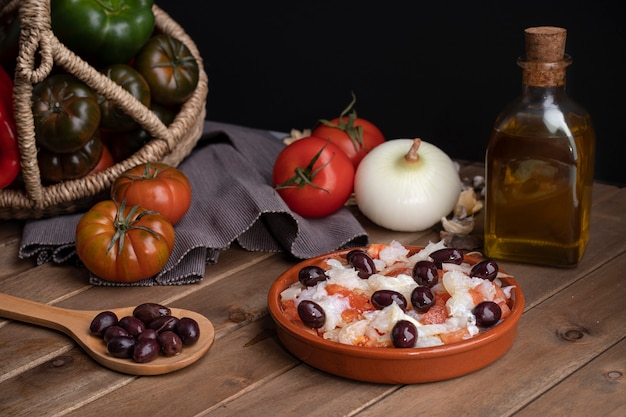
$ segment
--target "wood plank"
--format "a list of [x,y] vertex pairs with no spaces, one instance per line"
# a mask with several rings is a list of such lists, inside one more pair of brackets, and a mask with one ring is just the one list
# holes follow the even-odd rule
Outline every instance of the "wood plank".
[[0,383],[12,377],[68,352],[76,347],[75,343],[68,337],[59,332],[31,325],[10,322],[6,322],[0,329],[0,346],[2,350],[0,357]]
[[12,295],[44,303],[58,303],[91,287],[88,281],[87,271],[70,265],[59,265],[47,263],[40,266],[34,266],[20,273],[0,280],[0,291]]
[[81,297],[72,297],[58,304],[62,307],[80,309],[102,309],[114,307],[121,307],[135,305],[145,302],[155,302],[174,306],[176,302],[192,293],[211,287],[221,280],[228,280],[231,275],[244,269],[252,267],[265,259],[275,255],[255,252],[250,252],[237,248],[227,250],[221,254],[218,262],[214,265],[207,265],[204,279],[198,283],[185,285],[138,287],[124,287],[90,286]]
[[[309,417],[322,417],[354,415],[354,412],[398,390],[399,386],[379,384],[365,384],[325,374],[312,369],[306,365],[301,365],[289,371],[289,378],[285,379],[280,376],[258,385],[251,390],[207,410],[202,416],[209,416],[213,417],[226,416],[250,417],[279,415],[284,416],[294,416],[305,415]],[[395,410],[387,410],[384,415],[395,415]],[[289,385],[284,384],[289,381]]]
[[[384,395],[396,388],[385,385],[370,384],[366,385],[320,373],[298,362],[281,348],[273,337],[268,337],[268,321],[263,319],[229,334],[209,352],[209,356],[188,373],[182,372],[165,377],[140,379],[114,393],[119,414],[131,413],[136,409],[135,398],[150,397],[151,401],[142,406],[142,412],[148,415],[172,415],[181,416],[204,415],[255,416],[288,415],[299,410],[298,415],[324,416],[346,414],[356,405]],[[110,399],[101,398],[67,415],[80,416],[101,415],[110,409]],[[318,389],[322,387],[338,398],[335,404],[341,412],[335,411],[328,414],[329,409],[307,394],[309,389]],[[280,376],[286,372],[292,373],[299,382],[295,385],[285,386]],[[180,386],[185,386],[185,396],[180,395]],[[261,386],[263,397],[255,396]],[[241,396],[246,398],[244,402],[240,401]]]
[[235,273],[207,288],[190,294],[185,300],[185,307],[199,311],[209,317],[218,332],[228,332],[267,315],[267,296],[270,286],[281,273],[297,261],[277,255],[265,259],[258,263]]
[[3,242],[3,244],[11,243],[16,240],[20,239],[24,221],[18,221],[0,220],[0,242]]
[[[298,362],[281,348],[268,330],[271,324],[268,317],[239,328],[218,340],[205,357],[194,365],[171,374],[154,377],[140,377],[101,398],[96,398],[67,414],[67,416],[93,416],[110,415],[112,398],[115,398],[115,415],[136,415],[139,400],[141,403],[141,414],[184,417],[197,415],[207,409],[213,408],[230,398],[273,380],[276,376],[298,365]],[[81,398],[73,398],[68,406],[77,401]],[[71,390],[71,383],[64,388]]]
[[[69,408],[75,407],[96,397],[101,396],[114,389],[123,387],[135,378],[106,370],[77,349],[73,349],[61,355],[49,359],[48,361],[0,383],[0,415],[13,417],[26,416],[46,416],[61,415]],[[109,406],[115,407],[110,401]]]
[[[64,353],[72,349],[76,345],[73,341],[60,333],[30,325],[19,323],[14,323],[8,320],[0,318],[0,338],[4,354],[0,358],[0,380],[25,369],[29,369],[42,363],[57,355]],[[46,264],[41,266],[32,268],[14,276],[4,278],[0,280],[0,291],[44,303],[54,303],[81,293],[89,285],[76,278],[74,267]]]
[[[570,376],[514,415],[516,417],[553,416],[586,416],[623,417],[626,409],[626,338],[614,346]],[[615,399],[622,399],[621,403]],[[572,396],[575,391],[576,395]]]
[[18,222],[0,221],[0,280],[6,277],[9,277],[22,272],[28,269],[33,265],[32,261],[19,259],[18,254],[19,247],[21,240],[22,226],[23,222]]

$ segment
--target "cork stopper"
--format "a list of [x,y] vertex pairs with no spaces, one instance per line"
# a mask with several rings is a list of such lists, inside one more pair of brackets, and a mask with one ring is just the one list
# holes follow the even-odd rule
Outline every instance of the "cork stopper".
[[566,29],[557,27],[546,26],[528,28],[524,31],[525,35],[526,55],[524,59],[520,58],[517,63],[524,69],[523,74],[523,83],[530,86],[544,87],[561,86],[565,84],[565,69],[571,62],[571,58],[565,54]]
[[566,34],[566,29],[557,27],[546,26],[540,27],[533,27],[525,29],[526,60],[540,62],[557,62],[562,60],[565,52]]

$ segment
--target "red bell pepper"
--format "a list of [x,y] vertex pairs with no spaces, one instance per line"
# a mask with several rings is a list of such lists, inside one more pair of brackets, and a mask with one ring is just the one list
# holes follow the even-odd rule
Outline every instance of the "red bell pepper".
[[0,189],[9,186],[16,178],[20,171],[20,162],[17,131],[14,113],[13,100],[13,83],[10,77],[1,65],[0,67]]

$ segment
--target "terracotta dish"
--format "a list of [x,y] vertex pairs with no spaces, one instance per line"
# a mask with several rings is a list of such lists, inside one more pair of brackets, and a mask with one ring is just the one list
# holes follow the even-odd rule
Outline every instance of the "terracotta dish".
[[[524,296],[517,282],[512,278],[501,278],[503,285],[515,285],[511,299],[511,314],[491,329],[465,341],[435,347],[421,348],[386,348],[353,346],[326,340],[304,329],[301,323],[294,323],[283,314],[280,302],[280,295],[282,291],[298,280],[298,272],[304,266],[314,264],[321,266],[326,259],[334,255],[344,255],[350,250],[341,250],[304,261],[290,268],[280,275],[271,287],[268,296],[269,311],[276,324],[277,333],[281,342],[291,353],[304,362],[323,371],[343,377],[361,381],[380,383],[399,384],[424,383],[449,379],[465,375],[485,367],[497,360],[510,348],[516,336],[518,323],[524,308]],[[477,263],[480,259],[465,255],[465,262],[472,264]],[[405,246],[412,254],[423,248],[415,246]]]

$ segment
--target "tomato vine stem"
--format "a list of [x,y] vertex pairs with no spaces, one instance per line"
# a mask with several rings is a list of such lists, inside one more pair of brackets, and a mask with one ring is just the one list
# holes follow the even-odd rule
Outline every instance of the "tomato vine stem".
[[156,238],[159,239],[159,234],[152,229],[144,226],[138,226],[134,224],[147,214],[157,214],[157,212],[150,210],[143,211],[139,215],[135,215],[140,208],[140,206],[136,205],[132,207],[126,217],[124,214],[126,207],[126,200],[123,200],[118,208],[114,221],[115,233],[110,242],[107,248],[107,252],[113,249],[116,243],[119,242],[118,249],[118,255],[121,255],[125,241],[125,234],[132,229],[138,229],[143,230],[151,234]]
[[[357,112],[353,107],[356,102],[356,95],[352,91],[352,100],[348,106],[342,111],[338,119],[338,124],[335,124],[326,119],[320,119],[321,123],[327,126],[339,129],[345,132],[349,137],[354,147],[357,152],[365,148],[363,137],[363,127],[359,125],[355,126],[354,124],[357,118]],[[347,114],[347,121],[344,120]]]
[[315,169],[314,168],[315,163],[319,160],[319,158],[330,141],[329,139],[324,146],[317,152],[305,168],[297,167],[294,171],[295,175],[283,183],[276,186],[276,190],[288,188],[302,188],[307,185],[329,193],[327,189],[319,186],[313,182],[316,175],[329,164],[334,156],[331,156],[331,159]]

